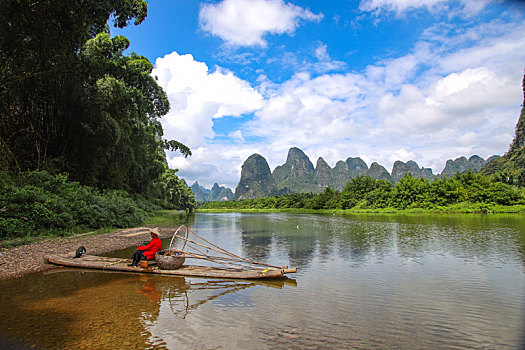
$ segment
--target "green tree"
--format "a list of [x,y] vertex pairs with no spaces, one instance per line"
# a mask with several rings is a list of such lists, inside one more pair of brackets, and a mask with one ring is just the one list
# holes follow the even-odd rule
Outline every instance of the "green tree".
[[162,175],[152,183],[150,193],[156,198],[161,199],[162,203],[171,209],[184,210],[188,212],[193,212],[196,207],[196,202],[194,198],[193,193],[184,180],[179,178],[176,174],[177,170],[169,169],[166,167]]
[[330,187],[326,187],[322,193],[316,195],[311,199],[307,205],[307,208],[314,209],[333,209],[337,208],[340,200],[339,196],[339,192],[335,190]]
[[391,196],[393,188],[391,182],[384,180],[376,180],[376,188],[373,190],[367,193],[365,197],[367,205],[372,208],[387,208],[391,201]]
[[398,182],[392,192],[391,202],[391,206],[401,209],[405,209],[409,207],[420,207],[425,200],[425,196],[429,186],[428,180],[421,178],[415,178],[409,173]]
[[141,193],[147,189],[150,182],[162,175],[165,163],[164,149],[180,150],[186,156],[192,153],[187,147],[176,141],[162,140],[163,133],[159,118],[168,112],[169,104],[165,94],[150,74],[153,66],[145,57],[132,53],[126,57],[123,53],[129,46],[129,41],[123,37],[109,38],[107,22],[111,17],[115,26],[122,27],[134,20],[135,25],[141,23],[147,15],[147,3],[142,0],[67,0],[58,2],[30,0],[26,1],[6,0],[0,16],[0,161],[11,170],[47,169],[53,172],[68,172],[71,179],[102,188],[112,188]]
[[362,202],[362,204],[373,207],[386,207],[390,198],[391,184],[387,181],[374,179],[369,176],[361,176],[363,175],[352,178],[347,184],[341,193],[340,205],[344,209],[355,207],[358,203]]
[[65,125],[82,116],[87,102],[84,98],[83,91],[85,71],[79,54],[84,43],[97,33],[107,31],[108,18],[113,17],[115,26],[123,27],[133,20],[137,24],[141,23],[147,15],[147,5],[145,0],[80,0],[49,1],[31,0],[24,1],[12,0],[2,1],[2,11],[0,11],[0,157],[5,165],[13,169],[30,169],[41,168],[50,162],[61,163],[59,157],[68,150],[64,148]]

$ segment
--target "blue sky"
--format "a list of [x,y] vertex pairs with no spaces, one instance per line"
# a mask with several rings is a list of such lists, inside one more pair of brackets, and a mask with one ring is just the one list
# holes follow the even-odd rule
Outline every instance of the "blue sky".
[[112,35],[124,35],[132,41],[130,49],[149,58],[156,65],[153,73],[170,98],[171,110],[162,120],[166,138],[179,140],[192,148],[193,156],[186,158],[176,153],[168,153],[169,165],[191,184],[196,180],[209,189],[214,182],[234,188],[239,180],[242,162],[252,153],[264,155],[272,169],[285,162],[288,149],[293,146],[303,149],[314,163],[321,156],[333,167],[338,160],[359,156],[369,165],[376,160],[390,171],[395,160],[415,160],[420,165],[441,173],[447,159],[477,154],[485,158],[493,154],[503,154],[511,142],[523,99],[521,86],[525,65],[525,6],[523,1],[481,0],[235,0],[206,1],[185,0],[158,0],[149,2],[147,19],[140,25],[112,31]]

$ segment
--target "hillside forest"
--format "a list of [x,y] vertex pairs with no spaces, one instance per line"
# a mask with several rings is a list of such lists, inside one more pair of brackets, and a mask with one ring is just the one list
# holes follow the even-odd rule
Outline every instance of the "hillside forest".
[[196,207],[193,195],[184,182],[167,166],[165,150],[178,151],[185,156],[191,155],[190,149],[178,141],[164,139],[160,118],[171,109],[166,94],[151,75],[153,65],[143,56],[136,53],[124,54],[131,42],[123,36],[110,37],[110,25],[121,28],[130,25],[139,25],[147,17],[147,2],[143,0],[24,1],[8,0],[3,2],[0,16],[0,239],[51,232],[68,232],[75,228],[95,229],[106,226],[121,227],[141,224],[147,211],[164,208],[191,211]]

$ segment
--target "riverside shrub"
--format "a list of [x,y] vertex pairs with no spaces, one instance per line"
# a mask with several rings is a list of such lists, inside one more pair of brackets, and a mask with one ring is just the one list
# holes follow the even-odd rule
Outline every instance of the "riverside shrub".
[[31,171],[21,175],[19,179],[0,182],[0,239],[31,236],[36,236],[44,233],[61,234],[69,232],[74,228],[91,229],[98,229],[104,227],[127,227],[139,225],[145,220],[146,212],[138,206],[132,197],[125,191],[109,190],[101,192],[96,189],[68,181],[67,174],[52,175],[44,171]]

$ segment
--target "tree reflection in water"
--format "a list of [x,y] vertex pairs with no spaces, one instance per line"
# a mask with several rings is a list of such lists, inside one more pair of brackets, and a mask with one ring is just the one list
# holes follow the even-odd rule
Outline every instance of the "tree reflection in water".
[[[217,241],[231,237],[240,237],[242,249],[241,256],[276,264],[287,264],[303,270],[314,260],[329,261],[335,256],[343,260],[350,260],[353,266],[363,265],[372,259],[382,260],[386,256],[397,255],[416,260],[428,252],[439,252],[476,261],[489,261],[496,255],[512,257],[517,254],[525,264],[525,222],[518,217],[506,215],[493,215],[489,217],[472,214],[468,215],[378,215],[356,214],[347,216],[286,214],[276,213],[230,213],[226,214],[208,214],[197,216],[193,228],[196,232],[207,231],[212,232]],[[225,247],[233,250],[235,246]]]

